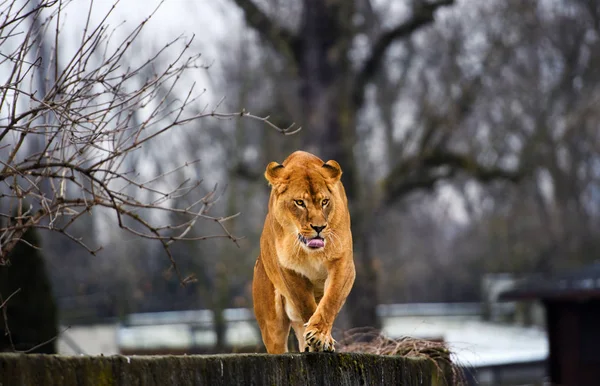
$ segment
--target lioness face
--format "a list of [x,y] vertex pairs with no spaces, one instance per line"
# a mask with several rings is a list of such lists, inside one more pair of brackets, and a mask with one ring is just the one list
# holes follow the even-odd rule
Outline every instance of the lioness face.
[[296,242],[307,251],[316,251],[323,250],[329,242],[334,242],[335,234],[328,221],[334,217],[336,206],[336,198],[332,193],[332,185],[338,182],[341,175],[341,171],[336,161],[329,161],[328,163],[322,164],[281,165],[273,162],[267,168],[266,177],[273,186],[273,199],[279,208],[274,214],[279,224],[281,224],[290,237],[294,237]]
[[328,218],[334,206],[331,199],[330,194],[322,177],[313,175],[299,181],[290,181],[287,191],[282,196],[280,199],[286,210],[290,213],[289,217],[294,226],[294,230],[301,245],[308,250],[318,250],[325,247],[327,241],[331,234],[331,229],[328,225]]

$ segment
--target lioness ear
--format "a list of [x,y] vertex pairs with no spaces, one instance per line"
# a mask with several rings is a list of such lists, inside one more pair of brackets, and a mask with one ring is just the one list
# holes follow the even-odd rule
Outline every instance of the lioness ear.
[[330,160],[323,164],[323,168],[325,169],[325,174],[336,182],[340,180],[342,173],[341,167],[340,166],[337,161],[332,160]]
[[283,176],[284,166],[276,162],[270,162],[267,166],[266,170],[264,174],[268,182],[272,185],[276,185],[283,181]]

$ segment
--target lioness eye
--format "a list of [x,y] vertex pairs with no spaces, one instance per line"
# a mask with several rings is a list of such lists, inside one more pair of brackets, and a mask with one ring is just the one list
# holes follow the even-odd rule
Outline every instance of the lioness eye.
[[300,207],[304,207],[304,203],[303,200],[295,200],[295,204]]
[[329,199],[323,199],[322,202],[322,206],[326,206],[329,202]]

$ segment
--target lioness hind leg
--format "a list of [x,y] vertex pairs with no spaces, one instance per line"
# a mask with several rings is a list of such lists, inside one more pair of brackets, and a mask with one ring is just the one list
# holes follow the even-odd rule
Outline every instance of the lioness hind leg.
[[290,329],[290,321],[284,309],[283,296],[276,291],[272,283],[268,277],[259,258],[255,266],[253,284],[253,299],[255,315],[261,332],[262,338],[268,353],[275,354],[284,353],[288,351],[287,343]]

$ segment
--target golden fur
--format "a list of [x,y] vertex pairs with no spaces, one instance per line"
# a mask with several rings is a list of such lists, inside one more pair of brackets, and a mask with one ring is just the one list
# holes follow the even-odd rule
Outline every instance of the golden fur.
[[260,241],[260,254],[255,265],[253,285],[254,310],[264,343],[269,353],[287,353],[287,341],[291,326],[295,331],[300,351],[334,351],[334,341],[331,335],[332,326],[352,287],[355,278],[349,210],[345,191],[340,179],[342,173],[339,163],[331,160],[325,163],[317,157],[307,152],[296,151],[281,164],[270,162],[264,174],[272,187],[268,211]]

